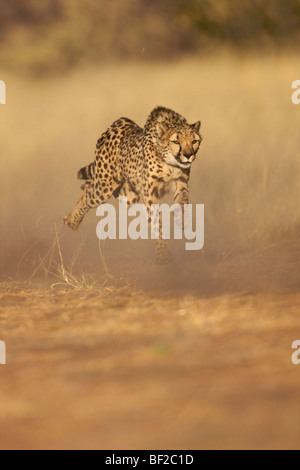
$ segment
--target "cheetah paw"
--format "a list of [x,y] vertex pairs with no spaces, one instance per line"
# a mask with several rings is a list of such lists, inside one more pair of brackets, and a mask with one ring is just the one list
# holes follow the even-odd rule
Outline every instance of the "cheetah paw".
[[65,216],[63,220],[64,224],[68,226],[74,230],[77,230],[79,225],[73,222],[71,222],[71,220],[70,216]]

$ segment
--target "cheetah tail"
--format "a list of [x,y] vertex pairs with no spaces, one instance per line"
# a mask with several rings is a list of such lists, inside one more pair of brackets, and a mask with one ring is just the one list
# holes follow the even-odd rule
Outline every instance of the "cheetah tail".
[[94,167],[94,163],[91,163],[91,164],[87,166],[80,169],[77,174],[78,179],[85,180],[90,180],[94,178],[95,171]]

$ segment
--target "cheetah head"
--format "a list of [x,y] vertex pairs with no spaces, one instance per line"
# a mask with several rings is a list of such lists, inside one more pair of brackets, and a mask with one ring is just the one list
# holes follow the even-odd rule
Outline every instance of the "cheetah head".
[[168,128],[166,124],[161,122],[157,124],[158,141],[157,142],[159,149],[163,159],[167,164],[184,169],[189,169],[196,158],[197,153],[200,147],[202,140],[200,133],[201,122],[200,121],[195,124],[177,127],[173,126]]

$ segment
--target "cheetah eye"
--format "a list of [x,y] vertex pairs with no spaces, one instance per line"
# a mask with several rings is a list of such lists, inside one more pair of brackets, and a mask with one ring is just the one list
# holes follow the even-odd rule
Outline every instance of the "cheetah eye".
[[176,145],[180,145],[180,142],[178,141],[172,141],[172,143]]
[[196,145],[199,141],[198,140],[194,140],[192,143],[192,145]]

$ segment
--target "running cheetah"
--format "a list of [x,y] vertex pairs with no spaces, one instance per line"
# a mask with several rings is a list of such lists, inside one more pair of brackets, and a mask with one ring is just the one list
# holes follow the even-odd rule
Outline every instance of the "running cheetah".
[[[200,133],[201,122],[190,125],[185,118],[172,110],[157,106],[151,113],[143,129],[131,120],[126,118],[122,118],[113,123],[106,132],[102,134],[97,144],[95,161],[78,171],[78,178],[86,181],[82,187],[83,195],[72,212],[63,219],[65,224],[76,230],[89,210],[107,202],[112,196],[116,197],[127,196],[128,206],[142,202],[147,208],[150,217],[152,204],[158,204],[160,199],[172,188],[174,189],[174,201],[182,207],[189,202],[189,194],[188,185],[191,167],[195,159],[202,140]],[[162,265],[170,260],[170,255],[166,241],[161,238],[156,241],[157,262]]]

